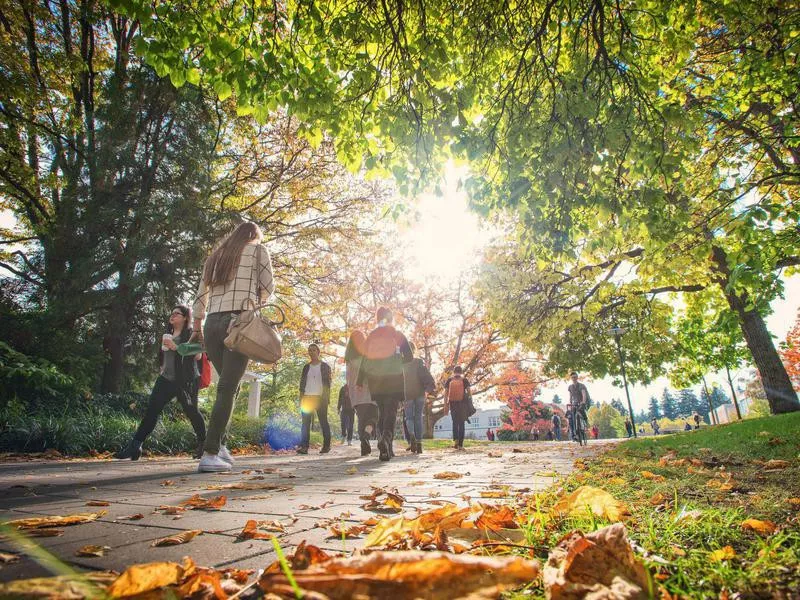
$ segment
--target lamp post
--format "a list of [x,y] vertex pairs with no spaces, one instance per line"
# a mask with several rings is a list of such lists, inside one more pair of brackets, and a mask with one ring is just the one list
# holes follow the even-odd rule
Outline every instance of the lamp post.
[[638,437],[636,427],[635,420],[628,388],[625,366],[625,361],[623,351],[621,345],[621,336],[625,333],[625,329],[614,325],[609,331],[615,338],[621,369],[622,376],[624,385],[632,428],[634,437]]

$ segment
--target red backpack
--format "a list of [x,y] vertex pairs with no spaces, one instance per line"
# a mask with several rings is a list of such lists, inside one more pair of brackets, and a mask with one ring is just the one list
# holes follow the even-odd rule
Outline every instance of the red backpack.
[[447,391],[447,400],[450,402],[459,402],[464,400],[464,378],[453,378],[449,383]]
[[206,353],[203,353],[201,358],[200,373],[199,389],[205,389],[210,385],[212,377],[211,365],[207,357]]

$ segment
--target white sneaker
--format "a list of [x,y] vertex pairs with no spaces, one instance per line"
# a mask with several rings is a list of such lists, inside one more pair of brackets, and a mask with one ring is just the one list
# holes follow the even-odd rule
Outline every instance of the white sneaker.
[[223,444],[219,448],[218,455],[222,460],[226,462],[232,466],[235,462],[233,457],[227,448]]
[[200,461],[198,467],[198,472],[223,472],[231,470],[231,464],[222,459],[218,454],[210,454],[205,451]]

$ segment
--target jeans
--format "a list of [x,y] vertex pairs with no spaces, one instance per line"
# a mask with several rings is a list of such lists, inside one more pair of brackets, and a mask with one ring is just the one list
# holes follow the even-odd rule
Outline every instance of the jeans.
[[390,444],[394,437],[394,433],[398,406],[403,398],[403,390],[395,392],[376,394],[372,394],[372,398],[378,406],[378,428],[379,438]]
[[560,425],[558,426],[554,426],[554,433],[556,441],[561,441],[561,429]]
[[467,402],[462,401],[458,402],[454,402],[450,404],[450,411],[453,427],[453,439],[457,446],[463,447],[463,445],[465,434],[465,425],[467,418],[465,415],[466,410],[465,406]]
[[340,414],[342,438],[352,442],[355,416],[355,410],[342,410]]
[[[378,410],[377,405],[370,403],[356,405],[355,409],[358,416],[358,430],[359,440],[364,441],[369,441],[376,430],[378,418]],[[371,428],[368,433],[367,427]]]
[[421,441],[424,433],[423,428],[423,416],[425,405],[425,397],[424,395],[412,400],[406,401],[404,408],[404,416],[409,433],[413,435],[416,441]]
[[203,330],[207,355],[219,375],[215,400],[210,418],[204,449],[206,453],[217,454],[225,436],[233,413],[235,397],[239,386],[240,381],[246,370],[249,359],[244,355],[226,348],[224,342],[233,313],[226,312],[222,313],[212,313],[207,316]]
[[331,433],[327,415],[328,409],[328,402],[324,397],[320,397],[320,400],[315,411],[303,412],[302,416],[301,437],[300,447],[307,449],[310,442],[310,434],[312,419],[315,412],[319,421],[323,436],[323,447],[329,447],[331,442]]
[[191,424],[199,441],[205,440],[206,434],[205,422],[198,408],[197,397],[178,390],[176,383],[160,375],[156,381],[149,399],[145,415],[134,436],[135,441],[144,442],[156,426],[157,421],[167,403],[176,398],[181,405]]

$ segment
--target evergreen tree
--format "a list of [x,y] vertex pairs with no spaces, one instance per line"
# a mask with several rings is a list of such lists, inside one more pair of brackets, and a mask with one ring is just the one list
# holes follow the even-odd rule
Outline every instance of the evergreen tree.
[[552,404],[559,405],[563,404],[562,403],[562,400],[558,394],[557,394],[553,397],[552,402]]
[[720,387],[715,386],[712,389],[710,394],[713,407],[716,408],[725,404],[730,403],[730,399],[723,389]]
[[682,417],[690,417],[697,408],[698,402],[697,396],[692,388],[681,389],[678,395],[677,410],[677,414]]
[[656,397],[652,396],[650,399],[648,416],[649,420],[661,418],[661,413],[658,401]]
[[628,411],[627,409],[619,399],[615,398],[609,404],[618,411],[622,415],[627,415]]
[[663,416],[669,419],[675,419],[677,416],[677,404],[674,397],[667,388],[665,388],[662,395],[661,402],[661,411]]

